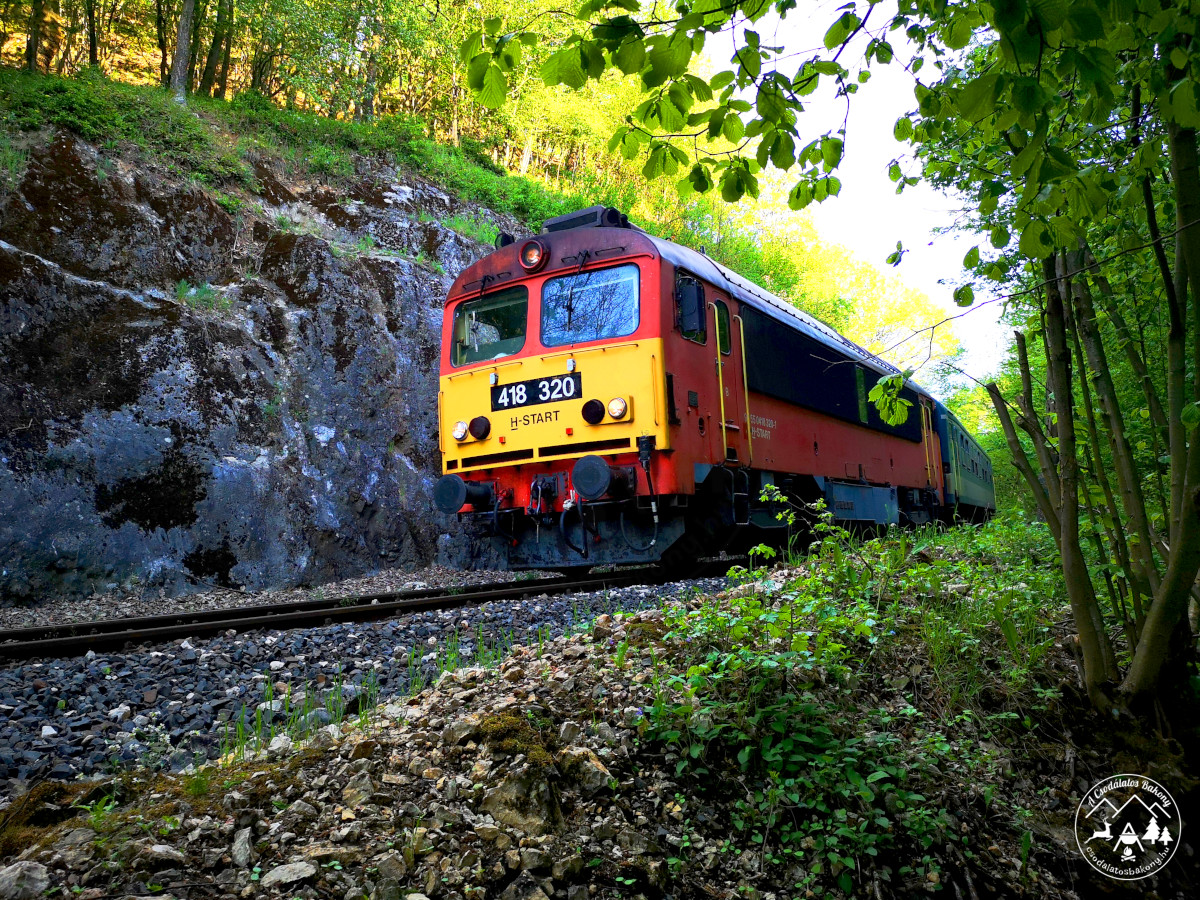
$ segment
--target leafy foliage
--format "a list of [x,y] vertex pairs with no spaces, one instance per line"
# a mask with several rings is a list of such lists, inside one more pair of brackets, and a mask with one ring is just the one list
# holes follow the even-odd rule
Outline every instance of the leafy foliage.
[[[736,799],[732,826],[761,850],[761,864],[793,873],[797,890],[861,889],[860,871],[927,875],[929,848],[958,838],[947,831],[947,812],[930,803],[926,791],[937,787],[950,768],[982,775],[991,763],[949,735],[965,723],[1027,731],[1033,720],[994,707],[996,693],[1011,692],[1011,707],[1044,710],[1054,697],[1038,687],[1055,620],[1064,610],[1043,608],[1061,576],[1043,563],[1056,552],[1045,529],[1016,518],[986,527],[859,541],[817,509],[815,544],[788,559],[790,568],[754,580],[745,572],[746,585],[698,608],[669,610],[666,635],[654,646],[656,702],[645,711],[645,736],[671,746],[679,773],[694,778],[700,791],[706,784],[742,782],[746,793]],[[933,693],[916,690],[909,672],[927,669]]]

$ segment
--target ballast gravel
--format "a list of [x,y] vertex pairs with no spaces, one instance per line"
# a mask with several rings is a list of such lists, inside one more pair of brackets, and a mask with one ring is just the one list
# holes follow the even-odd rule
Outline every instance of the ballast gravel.
[[128,764],[157,765],[176,770],[219,754],[240,720],[249,728],[256,722],[282,724],[282,695],[307,691],[319,707],[309,714],[312,728],[327,723],[338,694],[352,715],[363,695],[378,691],[379,699],[408,694],[411,675],[431,679],[447,662],[470,666],[480,658],[480,641],[485,654],[512,644],[532,645],[584,625],[602,613],[643,609],[698,592],[711,593],[728,585],[723,577],[500,602],[413,614],[381,622],[342,624],[307,629],[230,632],[214,638],[177,641],[168,645],[64,659],[16,663],[0,669],[0,798],[16,795],[38,780],[107,775]]
[[[333,599],[370,594],[431,588],[436,589],[496,583],[501,584],[516,580],[517,572],[497,570],[458,570],[436,564],[417,571],[395,569],[310,587],[298,587],[251,594],[236,589],[219,587],[180,596],[171,596],[158,589],[113,584],[108,591],[87,597],[48,597],[34,602],[20,601],[0,597],[0,630],[57,625],[102,620],[227,609],[318,599]],[[553,577],[554,572],[531,572],[522,577]]]

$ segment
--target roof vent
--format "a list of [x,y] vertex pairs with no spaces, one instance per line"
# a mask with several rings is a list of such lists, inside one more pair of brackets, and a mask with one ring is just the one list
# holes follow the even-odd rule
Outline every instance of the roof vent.
[[629,227],[628,218],[615,208],[596,205],[582,210],[546,220],[543,224],[541,234],[587,227]]

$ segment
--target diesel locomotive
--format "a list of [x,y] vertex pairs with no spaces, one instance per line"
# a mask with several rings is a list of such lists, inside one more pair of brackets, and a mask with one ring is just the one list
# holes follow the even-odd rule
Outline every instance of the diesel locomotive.
[[870,526],[986,519],[995,509],[991,462],[949,409],[916,384],[906,383],[900,395],[912,405],[903,424],[885,423],[867,396],[877,381],[898,371],[834,330],[697,251],[648,235],[616,210],[598,206],[546,221],[540,234],[520,241],[501,234],[495,251],[462,272],[452,286],[444,310],[438,406],[443,473],[433,492],[440,511],[470,518],[515,568],[570,569],[597,565],[657,562],[681,567],[702,556],[774,539],[781,528],[773,502],[760,499],[766,485],[796,502],[823,499],[836,520]]

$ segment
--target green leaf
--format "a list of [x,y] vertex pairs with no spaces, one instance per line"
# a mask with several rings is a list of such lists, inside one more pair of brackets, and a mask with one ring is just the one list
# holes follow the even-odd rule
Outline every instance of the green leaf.
[[495,109],[503,105],[507,96],[508,86],[507,78],[497,65],[489,65],[484,75],[482,85],[477,95],[478,102],[485,107]]
[[956,50],[967,46],[972,36],[973,30],[971,24],[963,13],[955,9],[958,13],[950,24],[948,28],[943,29],[942,35],[943,41],[948,48]]
[[635,74],[641,70],[645,62],[646,55],[645,44],[641,39],[623,43],[612,55],[613,64],[622,72],[627,75]]
[[779,133],[776,138],[771,149],[770,158],[772,163],[776,168],[786,171],[795,163],[795,142],[791,135],[786,133]]
[[755,106],[758,115],[766,121],[777,122],[783,117],[787,107],[787,103],[779,87],[772,81],[768,81],[759,87],[757,94]]
[[503,25],[503,19],[499,17],[493,17],[484,20],[484,29],[488,35],[494,35],[498,33]]
[[575,45],[569,45],[550,55],[543,64],[541,68],[541,75],[546,85],[564,84],[574,89],[582,88],[587,80],[587,76],[582,65],[579,46]]
[[743,122],[739,116],[735,114],[730,114],[725,117],[722,124],[722,133],[726,140],[735,144],[741,141],[745,132],[745,127]]
[[1176,68],[1182,70],[1186,70],[1188,63],[1188,55],[1181,47],[1176,47],[1171,50],[1170,57],[1171,64]]
[[995,108],[997,92],[1001,82],[999,72],[978,77],[969,82],[958,91],[956,100],[960,113],[969,120],[976,121],[991,113]]
[[1010,240],[1010,234],[1007,228],[1001,225],[995,225],[990,232],[990,242],[994,248],[999,249],[1006,247]]
[[1019,242],[1020,253],[1032,259],[1039,260],[1045,258],[1052,248],[1049,238],[1049,234],[1045,224],[1039,219],[1034,219],[1023,229]]
[[850,35],[862,21],[853,12],[847,11],[841,15],[827,31],[824,37],[824,45],[826,49],[833,50],[845,42]]
[[964,268],[972,268],[978,265],[980,258],[979,246],[973,246],[967,253],[964,258],[963,263]]
[[896,121],[894,128],[894,137],[899,141],[906,141],[910,139],[913,134],[913,122],[907,117],[902,117]]
[[468,65],[467,78],[468,87],[476,93],[482,90],[487,69],[491,63],[491,55],[486,53],[480,53],[473,58]]
[[967,284],[956,289],[953,293],[954,302],[961,307],[968,307],[972,305],[974,300],[974,296],[973,289],[971,284]]
[[459,50],[459,58],[461,62],[468,63],[475,57],[482,52],[482,48],[483,31],[475,31],[468,36],[461,44]]
[[725,70],[712,77],[709,82],[710,88],[714,91],[720,90],[732,82],[735,76],[734,72],[729,70]]
[[821,153],[826,173],[837,167],[840,162],[842,157],[844,144],[842,140],[831,136],[827,136],[821,139]]
[[1182,423],[1188,431],[1194,430],[1200,422],[1200,402],[1193,402],[1183,408],[1180,419]]

